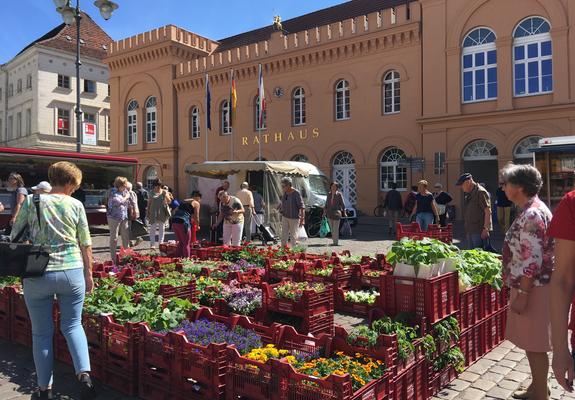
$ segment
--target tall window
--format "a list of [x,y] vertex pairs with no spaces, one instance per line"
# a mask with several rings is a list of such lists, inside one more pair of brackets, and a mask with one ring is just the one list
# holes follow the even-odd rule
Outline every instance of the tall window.
[[138,133],[137,122],[137,110],[139,106],[137,101],[133,100],[129,102],[127,109],[127,141],[128,145],[133,145],[137,144],[137,137]]
[[110,141],[111,123],[110,115],[106,113],[105,118],[105,123],[106,125],[104,133],[105,137],[104,138],[105,141]]
[[22,85],[22,79],[18,79],[17,84],[17,93],[21,93],[22,91],[23,86]]
[[336,120],[346,120],[350,118],[350,93],[349,84],[347,80],[342,79],[336,83],[335,90],[335,108]]
[[26,87],[27,89],[31,89],[32,87],[32,75],[30,74],[27,75]]
[[550,32],[550,25],[546,20],[540,17],[531,17],[522,21],[516,28],[514,32],[514,90],[515,96],[526,96],[553,92],[552,55],[552,44]]
[[84,92],[89,93],[96,93],[96,82],[92,80],[84,79]]
[[8,115],[7,130],[7,139],[9,140],[13,138],[13,117],[11,114],[9,117]]
[[0,90],[0,100],[2,100],[3,92],[1,87]]
[[13,85],[11,82],[8,86],[7,98],[8,97],[12,97],[13,95]]
[[68,109],[64,109],[58,108],[58,112],[57,133],[60,135],[69,136],[71,135],[69,121],[70,123],[70,112]]
[[462,76],[463,102],[472,102],[496,99],[498,86],[497,81],[497,52],[495,43],[496,37],[493,31],[487,28],[476,28],[467,35],[463,42],[462,71]]
[[400,161],[406,159],[406,156],[403,150],[395,147],[392,147],[385,150],[380,159],[380,190],[384,191],[389,189],[391,183],[395,182],[398,189],[403,190],[407,189],[407,167],[403,166],[400,166]]
[[260,117],[261,109],[259,100],[259,96],[256,96],[255,100],[254,101],[254,107],[255,111],[254,115],[255,119],[255,125],[256,131],[263,130],[267,129],[267,109],[263,110],[263,114],[260,119]]
[[70,88],[70,80],[69,76],[67,76],[59,74],[58,77],[58,87],[68,89]]
[[150,167],[146,170],[145,177],[146,187],[151,190],[153,187],[154,183],[158,180],[159,176],[156,168],[154,167]]
[[306,106],[305,91],[303,87],[298,87],[293,91],[292,102],[292,122],[294,126],[305,125],[306,123]]
[[86,122],[94,124],[96,124],[96,114],[90,113],[85,112],[83,117],[83,121]]
[[193,106],[190,111],[190,139],[198,139],[200,136],[200,125],[199,112],[198,107],[194,106]]
[[230,106],[229,101],[225,100],[221,103],[220,110],[221,123],[220,126],[220,133],[223,135],[231,134],[232,132],[232,128],[230,125]]
[[22,135],[22,113],[20,112],[19,111],[16,115],[16,125],[17,137],[21,137]]
[[148,98],[145,104],[146,110],[146,143],[156,143],[157,139],[156,104],[157,104],[156,99],[154,96]]
[[31,129],[32,121],[31,109],[29,107],[26,111],[26,135],[30,135],[31,133],[32,127]]
[[383,95],[384,99],[384,114],[391,114],[400,112],[400,74],[396,71],[389,71],[384,78],[383,87],[384,91]]

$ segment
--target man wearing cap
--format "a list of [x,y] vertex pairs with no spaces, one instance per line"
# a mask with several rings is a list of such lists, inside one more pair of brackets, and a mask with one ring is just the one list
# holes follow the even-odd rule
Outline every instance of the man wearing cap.
[[51,192],[52,188],[52,186],[46,181],[41,181],[38,185],[31,187],[32,191],[36,194],[47,194]]
[[484,240],[489,239],[489,233],[492,229],[490,197],[489,193],[480,185],[474,181],[471,173],[464,173],[459,178],[456,185],[461,187],[464,192],[464,201],[463,214],[468,245],[469,249],[479,248],[483,248]]
[[243,234],[246,241],[251,241],[252,229],[251,222],[252,216],[255,212],[254,202],[254,198],[252,193],[249,189],[249,185],[247,182],[243,182],[240,186],[240,190],[236,193],[236,197],[240,200],[245,210],[244,217]]

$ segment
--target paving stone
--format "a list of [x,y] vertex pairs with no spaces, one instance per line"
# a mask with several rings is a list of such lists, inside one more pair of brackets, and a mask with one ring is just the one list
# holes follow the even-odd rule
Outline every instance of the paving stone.
[[467,381],[458,378],[453,381],[449,384],[449,389],[459,392],[461,392],[471,386],[471,383]]
[[511,368],[504,367],[497,365],[489,369],[489,372],[492,372],[497,373],[502,375],[506,375],[512,371]]
[[506,379],[512,380],[520,383],[526,381],[529,377],[529,375],[525,373],[517,371],[512,371],[506,375]]
[[486,372],[486,373],[482,375],[482,379],[483,379],[497,383],[504,379],[504,375],[499,374],[490,372]]
[[484,391],[474,388],[468,388],[468,389],[461,393],[457,398],[457,399],[466,400],[477,400],[484,399],[486,394]]
[[498,387],[513,391],[517,390],[520,385],[519,382],[514,381],[506,378],[507,379],[504,379],[498,383]]
[[510,360],[503,359],[498,362],[497,365],[513,369],[518,365],[517,362]]
[[517,361],[517,362],[521,361],[526,358],[525,354],[513,352],[509,352],[504,358],[513,361]]
[[459,394],[459,392],[454,390],[448,389],[443,389],[435,396],[439,398],[439,399],[446,400],[452,400],[456,398]]
[[493,352],[486,354],[483,359],[487,359],[495,361],[501,361],[505,356],[506,355],[502,353],[498,353]]
[[496,399],[500,399],[504,400],[509,398],[509,397],[512,393],[512,391],[499,387],[493,387],[488,393],[487,391],[487,395],[491,397]]
[[479,389],[485,392],[487,392],[497,385],[496,384],[496,383],[490,380],[484,379],[485,378],[481,378],[473,382],[471,386],[475,388]]
[[459,379],[470,382],[472,382],[472,383],[476,381],[480,378],[480,375],[477,374],[469,371],[470,370],[467,370],[465,371],[459,375]]
[[514,369],[515,371],[527,374],[530,374],[530,369],[529,365],[518,364]]

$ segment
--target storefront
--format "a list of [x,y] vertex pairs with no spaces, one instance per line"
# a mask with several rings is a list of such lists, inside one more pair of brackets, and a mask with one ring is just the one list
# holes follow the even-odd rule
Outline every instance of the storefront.
[[549,138],[540,140],[537,148],[533,149],[535,153],[535,164],[538,170],[542,173],[543,179],[543,185],[540,196],[550,207],[553,210],[558,204],[566,193],[575,189],[575,136],[567,136],[569,137]]

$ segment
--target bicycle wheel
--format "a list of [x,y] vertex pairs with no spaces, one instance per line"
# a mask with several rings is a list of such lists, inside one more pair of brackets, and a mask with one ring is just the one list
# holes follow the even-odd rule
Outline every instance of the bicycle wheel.
[[385,213],[385,209],[382,205],[378,205],[374,210],[374,216],[379,217],[383,217]]
[[313,238],[318,237],[319,237],[319,234],[321,225],[321,221],[317,222],[314,222],[308,225],[307,230],[308,236]]

